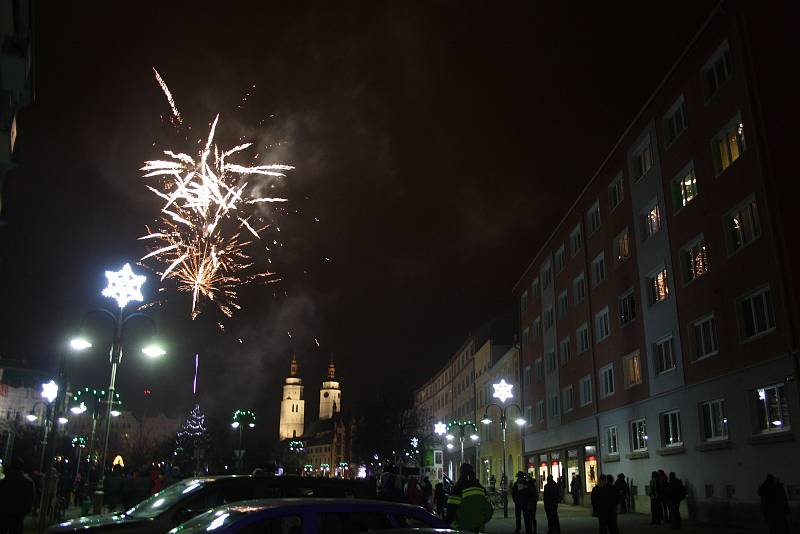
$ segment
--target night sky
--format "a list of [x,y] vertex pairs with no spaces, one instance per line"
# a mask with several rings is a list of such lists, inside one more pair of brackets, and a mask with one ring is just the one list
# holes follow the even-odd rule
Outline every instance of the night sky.
[[[86,309],[114,304],[98,295],[105,283],[104,270],[139,260],[145,248],[137,239],[157,215],[161,203],[145,189],[139,166],[165,148],[191,149],[193,145],[176,146],[167,121],[169,109],[150,71],[155,65],[169,85],[196,142],[219,111],[222,126],[216,139],[224,146],[236,145],[240,136],[256,141],[261,162],[296,165],[278,189],[291,200],[273,220],[282,231],[266,235],[284,244],[271,255],[283,279],[278,285],[248,288],[241,293],[244,310],[228,321],[209,306],[196,322],[189,319],[189,297],[167,290],[165,304],[151,310],[170,353],[160,362],[147,361],[137,352],[148,330],[132,328],[118,383],[122,396],[136,409],[182,416],[192,405],[193,354],[200,352],[199,402],[211,413],[224,414],[236,408],[254,408],[276,434],[280,382],[287,372],[290,352],[296,349],[309,399],[314,399],[331,353],[335,354],[347,409],[381,392],[402,388],[408,395],[457,349],[471,330],[513,304],[510,290],[549,233],[712,8],[712,2],[642,3],[480,2],[348,2],[348,10],[327,2],[242,3],[140,2],[109,10],[107,3],[38,3],[37,100],[18,116],[17,170],[9,176],[4,192],[4,227],[0,228],[1,355],[51,369]],[[73,384],[105,386],[109,377],[105,350],[70,357]],[[157,277],[139,267],[148,276],[147,299],[156,299]],[[88,323],[88,331],[100,336],[111,328],[99,320]],[[147,405],[141,392],[145,386],[154,392]],[[316,401],[306,409],[315,417]]]

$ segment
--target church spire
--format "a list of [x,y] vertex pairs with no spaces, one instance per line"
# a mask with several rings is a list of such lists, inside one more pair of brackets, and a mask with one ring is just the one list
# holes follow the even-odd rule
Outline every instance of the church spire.
[[290,376],[292,377],[296,377],[298,373],[298,362],[297,364],[296,356],[294,352],[292,352],[292,360],[290,366]]
[[335,366],[333,358],[333,354],[331,354],[331,357],[330,362],[328,368],[328,372],[327,376],[328,380],[335,380]]

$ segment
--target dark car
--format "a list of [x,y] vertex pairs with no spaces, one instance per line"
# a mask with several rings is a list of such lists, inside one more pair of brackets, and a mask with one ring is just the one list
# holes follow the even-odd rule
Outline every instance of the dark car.
[[251,534],[259,533],[280,534],[353,534],[375,530],[408,529],[449,529],[448,524],[419,506],[389,502],[354,499],[265,499],[242,502],[220,507],[205,513],[172,530],[169,534],[194,534],[203,532]]
[[180,481],[142,501],[124,513],[97,515],[77,518],[50,527],[46,532],[55,533],[93,531],[97,532],[156,533],[161,534],[190,519],[213,508],[238,501],[261,498],[318,497],[333,497],[342,498],[369,497],[367,485],[359,481],[288,476],[235,476],[224,476],[191,478]]

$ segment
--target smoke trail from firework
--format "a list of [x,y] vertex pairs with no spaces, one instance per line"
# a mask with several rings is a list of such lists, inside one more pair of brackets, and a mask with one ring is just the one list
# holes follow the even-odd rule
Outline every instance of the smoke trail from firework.
[[[268,226],[254,227],[251,222],[250,206],[263,203],[287,202],[284,198],[252,197],[246,178],[252,174],[279,178],[294,167],[287,165],[244,165],[228,161],[253,145],[248,142],[223,151],[213,142],[220,115],[216,115],[205,143],[196,155],[168,150],[163,152],[170,159],[146,161],[142,169],[145,178],[156,178],[155,185],[147,185],[148,189],[164,201],[160,216],[154,228],[146,227],[148,233],[139,239],[149,241],[148,253],[140,260],[157,262],[161,280],[174,280],[178,290],[192,294],[191,316],[195,319],[200,312],[202,298],[212,302],[228,317],[241,307],[237,303],[239,287],[250,282],[274,283],[279,280],[274,272],[259,272],[250,250]],[[157,71],[153,69],[157,80],[167,98],[178,125],[182,121],[169,89]],[[242,238],[243,231],[249,236]]]

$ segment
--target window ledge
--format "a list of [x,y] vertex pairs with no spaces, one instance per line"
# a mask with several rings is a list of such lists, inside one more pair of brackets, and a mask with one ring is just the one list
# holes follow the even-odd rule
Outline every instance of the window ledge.
[[720,352],[717,350],[702,356],[691,361],[692,364],[698,363],[705,360],[715,356]]
[[604,456],[602,460],[603,462],[604,463],[610,463],[619,462],[620,458],[619,454],[614,454],[616,455],[612,455]]
[[649,451],[636,451],[626,454],[626,458],[630,460],[641,459],[645,459],[650,457]]
[[699,444],[695,446],[696,451],[705,452],[716,450],[720,450],[730,448],[732,447],[731,443],[729,439],[720,439],[722,440],[707,441]]
[[742,345],[759,340],[760,339],[774,333],[776,331],[776,327],[774,326],[762,332],[753,335],[740,341],[740,345]]
[[783,442],[795,441],[795,435],[789,431],[782,431],[774,432],[775,431],[762,434],[751,435],[747,440],[750,445],[759,445]]
[[666,447],[656,450],[656,453],[661,456],[666,456],[680,454],[686,454],[686,448],[682,445],[678,446]]

